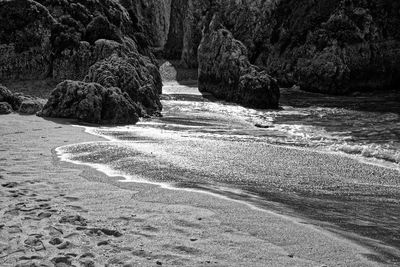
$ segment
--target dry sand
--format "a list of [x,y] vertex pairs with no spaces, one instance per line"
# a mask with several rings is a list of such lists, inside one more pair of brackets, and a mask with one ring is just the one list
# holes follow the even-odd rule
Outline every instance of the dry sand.
[[99,138],[84,133],[81,128],[73,127],[67,121],[50,121],[34,116],[23,116],[13,114],[0,116],[0,266],[105,266],[326,266],[379,266],[377,262],[370,262],[364,255],[372,253],[356,244],[312,226],[270,212],[252,209],[248,205],[201,193],[165,189],[147,184],[121,183],[89,168],[59,161],[54,151],[56,147],[68,144],[99,140]]

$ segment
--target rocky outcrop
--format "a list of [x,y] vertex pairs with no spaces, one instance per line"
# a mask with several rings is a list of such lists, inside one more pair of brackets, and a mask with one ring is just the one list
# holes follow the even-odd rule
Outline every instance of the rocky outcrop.
[[151,46],[156,47],[164,47],[167,41],[170,26],[171,16],[171,2],[174,0],[120,0],[120,2],[128,11],[131,16],[137,22],[137,26],[141,28],[141,32],[148,38]]
[[138,113],[139,109],[131,99],[128,94],[124,93],[118,88],[114,87],[106,88],[96,83],[88,83],[68,80],[59,84],[52,93],[47,103],[39,115],[46,117],[71,118],[77,119],[85,122],[101,124],[133,124],[137,122],[139,117]]
[[[352,91],[381,90],[398,88],[400,81],[400,32],[400,5],[398,1],[392,0],[383,1],[379,0],[366,1],[358,0],[317,1],[301,0],[278,0],[274,1],[252,0],[224,0],[208,1],[204,0],[195,2],[197,6],[192,9],[182,8],[184,14],[172,17],[178,19],[183,33],[178,36],[183,36],[192,34],[197,25],[201,25],[201,18],[194,19],[191,23],[184,20],[185,16],[198,12],[212,13],[212,5],[216,5],[220,17],[220,21],[227,30],[231,32],[234,38],[242,42],[248,50],[248,56],[251,63],[265,68],[270,75],[277,78],[281,86],[299,85],[301,89],[332,94],[344,94]],[[176,54],[183,50],[185,44],[189,47],[198,47],[199,40],[195,38],[189,38],[192,42],[188,42],[183,39],[173,43],[172,47],[176,47]]]
[[127,37],[136,44],[135,49],[138,53],[149,58],[153,64],[157,64],[148,46],[149,42],[137,20],[137,14],[128,12],[117,0],[86,0],[82,1],[74,0],[59,1],[45,0],[12,0],[0,2],[0,79],[40,78],[51,76],[57,79],[82,79],[91,65],[99,59],[97,52],[99,51],[95,41],[102,39],[111,40],[122,44]]
[[[87,76],[86,81],[91,82],[99,82],[105,86],[104,90],[97,90],[95,94],[110,95],[109,88],[117,87],[130,95],[129,101],[135,104],[137,115],[142,116],[156,115],[160,114],[161,106],[158,95],[161,91],[162,84],[156,61],[150,50],[149,45],[151,41],[146,34],[145,22],[138,21],[143,14],[145,1],[91,0],[65,0],[61,1],[43,0],[11,0],[0,2],[0,27],[0,44],[0,80],[27,79],[39,79],[50,76],[57,80],[71,79],[76,80],[82,80]],[[23,99],[19,104],[19,111],[30,113],[38,107],[39,103],[30,99]],[[90,118],[84,120],[114,122],[113,119],[98,119]],[[58,114],[63,112],[43,112],[42,116]],[[125,121],[131,124],[134,120],[128,119],[117,119],[118,123]],[[155,7],[163,1],[154,1],[148,8]],[[127,108],[126,112],[131,113],[130,106],[124,104],[121,108]],[[122,110],[118,110],[116,117],[122,117]],[[105,99],[118,99],[114,97]],[[53,106],[53,111],[58,109]],[[164,12],[160,6],[160,12]]]
[[[44,107],[45,100],[35,97],[26,95],[19,93],[13,93],[5,87],[0,85],[0,102],[3,102],[2,106],[3,110],[7,110],[11,109],[11,112],[16,111],[22,114],[35,114],[42,109],[43,105]],[[7,112],[2,114],[8,114]]]
[[216,97],[248,106],[258,108],[278,108],[279,102],[279,89],[275,80],[269,76],[266,72],[251,64],[248,59],[246,47],[239,41],[233,38],[231,33],[220,25],[218,21],[218,16],[216,15],[210,24],[205,30],[198,52],[199,74],[199,90],[212,93]]
[[173,0],[171,8],[171,17],[169,33],[167,42],[164,48],[164,56],[168,59],[177,59],[181,61],[182,66],[188,68],[197,67],[197,49],[202,37],[203,19],[210,6],[210,1],[206,0],[201,0],[197,1],[191,0]]
[[6,102],[0,102],[0,115],[9,114],[13,112],[13,110],[10,104]]
[[[114,54],[106,59],[98,62],[91,67],[88,74],[85,79],[86,82],[96,82],[107,88],[117,87],[129,95],[131,99],[135,101],[142,111],[140,114],[141,116],[156,115],[161,111],[161,103],[158,96],[162,86],[159,72],[147,67],[147,65],[151,63],[143,60],[138,54],[131,54],[128,56]],[[153,77],[154,75],[158,77]]]
[[298,83],[302,89],[326,93],[339,94],[357,90],[367,90],[390,89],[399,86],[400,62],[400,4],[395,0],[383,1],[379,0],[367,1],[350,0],[336,1],[295,1],[285,0],[279,2],[272,12],[270,18],[272,29],[270,36],[266,39],[263,51],[258,55],[258,62],[266,67],[283,82],[287,84]]

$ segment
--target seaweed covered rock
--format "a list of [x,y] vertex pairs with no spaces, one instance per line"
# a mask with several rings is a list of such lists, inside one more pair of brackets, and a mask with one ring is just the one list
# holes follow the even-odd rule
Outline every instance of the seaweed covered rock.
[[139,109],[127,94],[122,92],[119,88],[112,87],[106,88],[96,83],[88,83],[68,80],[59,84],[52,93],[48,101],[39,115],[45,117],[72,118],[91,123],[106,124],[135,124],[138,120],[138,111]]
[[158,94],[161,90],[161,78],[158,70],[152,69],[150,61],[143,57],[141,57],[137,54],[131,52],[128,57],[127,55],[115,53],[107,58],[94,64],[90,69],[88,74],[85,79],[86,82],[96,82],[107,88],[116,87],[120,88],[123,92],[127,93],[130,97],[141,109],[140,116],[154,115],[158,115],[162,108]]
[[260,108],[278,108],[279,104],[279,89],[275,80],[266,73],[250,63],[247,56],[247,49],[241,42],[233,38],[232,34],[218,23],[216,15],[205,32],[198,51],[199,75],[199,91],[209,92],[219,98],[238,103],[251,107]]

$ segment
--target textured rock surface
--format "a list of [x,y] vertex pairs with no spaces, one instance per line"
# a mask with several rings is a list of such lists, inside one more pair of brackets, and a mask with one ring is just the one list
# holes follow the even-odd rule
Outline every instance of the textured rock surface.
[[[128,94],[132,100],[133,100],[142,108],[141,116],[154,115],[158,114],[161,110],[161,104],[157,93],[162,89],[161,78],[158,71],[152,71],[145,65],[150,63],[145,61],[137,54],[131,53],[129,57],[121,55],[115,54],[102,61],[98,62],[91,67],[88,74],[85,79],[86,82],[96,82],[107,88],[113,87],[117,87]],[[159,76],[153,79],[153,75],[157,75]]]
[[232,34],[218,23],[218,17],[215,16],[209,27],[205,29],[203,38],[199,47],[198,55],[199,71],[199,89],[213,94],[217,97],[230,101],[240,103],[247,106],[259,108],[278,108],[279,102],[279,89],[275,80],[264,71],[259,70],[256,66],[250,64],[247,55],[247,49],[241,42],[233,38]]
[[[44,105],[45,101],[45,100],[35,97],[26,95],[19,93],[13,93],[5,87],[0,85],[0,102],[4,102],[9,104],[12,109],[13,110],[17,111],[22,114],[34,114],[41,110]],[[5,105],[2,106],[6,107]]]
[[59,84],[52,93],[47,103],[39,115],[49,117],[74,118],[86,122],[104,124],[135,124],[138,120],[138,108],[128,95],[124,93],[117,87],[106,88],[96,83],[87,83],[67,80]]
[[[203,3],[205,7],[196,9],[210,12],[212,4],[217,5],[221,23],[232,33],[234,38],[242,42],[247,48],[250,62],[266,68],[271,75],[277,78],[282,86],[300,85],[303,90],[307,90],[335,94],[346,93],[352,91],[379,90],[398,88],[400,81],[400,3],[395,0],[373,0],[369,1],[355,0],[318,1],[302,0],[278,0],[274,1],[252,0],[227,0],[207,1],[196,1],[196,4]],[[195,38],[191,38],[193,47],[199,45]],[[199,23],[198,19],[193,21],[192,28]],[[185,24],[183,36],[190,27]]]
[[13,112],[13,110],[10,104],[6,102],[0,102],[0,115],[7,114],[9,114]]
[[[70,79],[83,80],[90,70],[89,81],[98,81],[105,84],[104,79],[114,79],[114,85],[106,84],[107,88],[118,86],[121,90],[130,94],[132,99],[141,109],[137,110],[141,117],[160,113],[161,107],[158,94],[161,93],[161,79],[156,61],[150,50],[149,45],[151,41],[146,34],[146,25],[150,25],[157,17],[150,17],[146,15],[154,7],[159,8],[157,14],[165,13],[166,18],[161,20],[169,20],[167,6],[171,6],[169,0],[148,2],[144,1],[92,0],[65,0],[61,1],[43,0],[11,0],[0,2],[0,27],[0,44],[0,80],[29,79],[39,79],[50,76],[58,80]],[[33,113],[41,104],[34,99],[22,99],[17,99],[18,105],[11,104],[15,110],[26,113]],[[167,31],[168,26],[156,21],[155,32]],[[140,21],[140,17],[146,17],[145,21]],[[102,72],[107,67],[107,73]],[[130,124],[134,120],[127,120]]]
[[126,8],[131,16],[138,22],[138,26],[142,28],[142,31],[148,38],[151,46],[159,47],[163,47],[166,43],[170,26],[171,14],[171,4],[174,0],[120,0],[121,4]]
[[82,1],[72,0],[59,1],[45,0],[11,0],[0,2],[0,79],[10,79],[31,78],[35,79],[47,76],[62,79],[68,78],[73,79],[80,79],[84,77],[89,67],[98,60],[98,48],[95,42],[100,39],[112,40],[122,44],[128,38],[136,44],[135,49],[139,54],[149,57],[153,64],[157,65],[148,47],[149,41],[139,24],[137,14],[126,9],[116,0],[86,0]]
[[22,114],[27,114],[31,115],[35,114],[40,111],[41,111],[44,106],[46,102],[45,100],[31,97],[21,97],[21,103],[17,111]]
[[168,40],[165,47],[164,52],[165,57],[169,59],[180,59],[183,66],[188,67],[197,67],[197,49],[202,37],[202,29],[204,25],[203,18],[210,6],[210,1],[206,0],[200,0],[196,1],[192,0],[173,0],[171,8],[171,19]]

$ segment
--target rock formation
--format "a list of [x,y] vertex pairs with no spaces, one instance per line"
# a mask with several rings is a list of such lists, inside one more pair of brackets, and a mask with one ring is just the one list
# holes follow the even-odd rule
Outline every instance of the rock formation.
[[[115,80],[117,84],[123,79],[130,75],[132,86],[129,92],[136,91],[137,95],[130,96],[142,109],[139,115],[144,116],[159,114],[161,107],[158,94],[161,93],[161,79],[156,61],[150,50],[151,37],[146,30],[146,25],[150,25],[150,21],[142,22],[138,20],[143,16],[152,21],[158,17],[149,18],[145,13],[163,1],[153,1],[151,5],[144,7],[145,1],[91,0],[78,1],[74,0],[53,1],[49,0],[12,0],[0,2],[0,80],[41,79],[49,76],[60,81],[66,79],[83,80],[89,71],[93,74],[95,69],[102,68],[95,62],[102,62],[104,68],[105,62],[114,60],[117,54],[119,58],[118,68],[109,68],[114,75],[122,69],[134,71],[135,75],[125,72]],[[23,105],[24,110],[29,111],[34,105],[28,101]],[[163,28],[165,32],[168,25],[160,26],[161,22],[156,26],[156,32]],[[161,7],[159,15],[165,11]]]
[[385,90],[396,87],[400,84],[399,76],[400,72],[400,2],[393,0],[383,1],[379,0],[365,1],[352,0],[332,1],[294,1],[286,0],[280,2],[272,12],[270,18],[272,31],[258,57],[258,61],[283,82],[291,84],[296,83],[306,90],[335,94],[358,90]]
[[278,108],[279,102],[279,89],[275,80],[266,73],[250,63],[247,56],[247,49],[241,42],[233,38],[232,34],[218,23],[218,15],[215,15],[211,23],[204,31],[203,38],[198,50],[199,76],[199,90],[209,92],[219,98],[243,104],[243,105],[258,108]]
[[13,112],[13,110],[10,104],[6,102],[0,102],[0,115],[9,114]]
[[0,85],[0,101],[2,104],[2,109],[3,113],[0,114],[8,114],[12,112],[12,111],[16,111],[22,114],[35,114],[43,108],[45,101],[46,100],[35,97],[26,95],[19,93],[13,93],[5,87]]
[[133,124],[138,121],[140,109],[136,105],[131,99],[128,94],[124,93],[118,88],[114,87],[106,88],[96,83],[89,83],[67,80],[58,85],[51,95],[47,103],[39,115],[47,117],[72,118],[91,123],[104,124]]
[[[245,45],[248,51],[250,63],[266,68],[267,72],[278,79],[281,86],[290,86],[297,84],[304,90],[335,94],[341,94],[353,91],[378,90],[398,88],[400,81],[400,15],[400,2],[393,0],[384,1],[380,0],[365,1],[359,0],[316,1],[302,0],[277,0],[273,1],[253,0],[223,0],[207,1],[196,1],[196,6],[192,9],[182,8],[185,13],[178,16],[170,16],[180,21],[171,24],[181,25],[182,33],[176,32],[181,39],[171,44],[176,50],[174,56],[180,55],[184,63],[184,46],[195,48],[199,45],[199,39],[189,38],[189,42],[182,37],[186,35],[190,36],[201,23],[202,18],[198,17],[190,21],[183,19],[193,14],[205,13],[210,12],[212,4],[219,5],[218,11],[221,23],[234,37]],[[191,1],[178,0],[184,3]]]
[[161,103],[158,97],[158,93],[161,89],[161,77],[154,79],[150,68],[147,68],[146,64],[151,64],[142,60],[138,54],[131,54],[128,56],[122,56],[114,53],[113,55],[104,60],[98,62],[91,67],[88,74],[85,79],[86,82],[96,82],[107,88],[116,87],[120,88],[124,92],[128,94],[132,100],[136,101],[138,106],[141,107],[142,112],[139,114],[142,116],[159,114],[161,110]]

